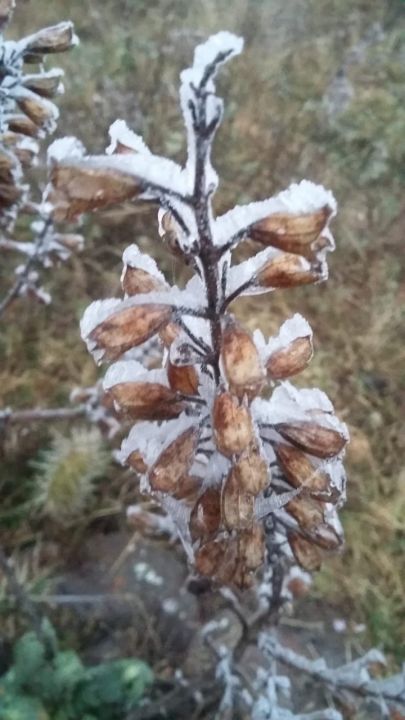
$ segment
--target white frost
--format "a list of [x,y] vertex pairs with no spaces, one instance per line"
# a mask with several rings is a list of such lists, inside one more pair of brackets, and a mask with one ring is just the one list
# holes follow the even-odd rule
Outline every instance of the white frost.
[[122,258],[124,266],[124,273],[126,265],[132,268],[139,268],[149,273],[164,284],[167,284],[164,276],[159,269],[154,259],[146,253],[141,252],[141,251],[136,244],[132,244],[124,250]]
[[125,121],[121,119],[117,119],[109,128],[110,144],[106,149],[106,153],[109,155],[115,153],[118,143],[136,152],[146,154],[150,154],[150,151],[141,136],[131,130],[127,125]]
[[163,385],[168,386],[167,373],[163,368],[157,369],[149,370],[142,364],[135,360],[124,360],[117,362],[110,366],[104,378],[103,385],[105,391],[118,384],[127,383],[135,383],[139,382],[146,383],[157,383]]
[[312,339],[312,330],[309,324],[302,315],[297,313],[283,323],[278,334],[270,338],[267,344],[260,330],[256,330],[253,335],[256,346],[260,353],[263,362],[266,363],[269,358],[273,353],[286,348],[298,338],[308,338]]
[[83,144],[75,137],[71,136],[56,140],[48,147],[47,154],[48,162],[50,163],[54,161],[57,162],[67,158],[81,158],[86,154],[86,150]]

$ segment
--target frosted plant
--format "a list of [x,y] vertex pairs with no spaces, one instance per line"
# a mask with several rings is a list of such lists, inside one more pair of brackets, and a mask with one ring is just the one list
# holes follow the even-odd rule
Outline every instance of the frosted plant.
[[[77,42],[72,23],[64,22],[52,27],[48,27],[17,41],[9,41],[4,38],[3,31],[11,17],[15,0],[0,0],[0,229],[9,233],[14,231],[19,215],[26,214],[36,217],[31,224],[32,242],[20,242],[10,237],[0,237],[0,252],[16,252],[24,257],[23,263],[17,266],[15,283],[7,294],[0,302],[0,315],[15,298],[22,295],[33,296],[43,302],[49,302],[49,295],[40,287],[37,267],[49,267],[57,261],[66,260],[73,250],[81,248],[83,240],[79,234],[57,232],[51,218],[51,207],[47,204],[34,202],[30,196],[30,188],[24,177],[25,170],[36,163],[40,148],[39,141],[55,130],[58,117],[58,109],[51,99],[63,91],[63,70],[56,68],[47,71],[44,66],[44,58],[50,54],[64,52],[75,46]],[[34,72],[26,72],[26,66],[38,66]]]
[[[308,572],[317,569],[330,552],[340,549],[343,539],[336,508],[345,500],[345,477],[341,459],[348,439],[347,427],[336,418],[332,404],[322,391],[295,388],[288,379],[302,370],[312,358],[312,332],[306,320],[297,314],[285,322],[276,336],[267,339],[257,330],[252,336],[231,313],[232,302],[239,298],[327,280],[327,253],[335,248],[328,224],[337,211],[332,192],[305,180],[264,201],[236,207],[220,217],[214,217],[211,202],[219,181],[211,162],[211,147],[223,114],[222,100],[215,94],[215,78],[220,66],[242,51],[243,40],[222,31],[196,48],[193,66],[181,73],[180,99],[187,132],[188,157],[185,167],[154,154],[121,119],[112,124],[106,155],[86,156],[81,143],[72,137],[57,141],[50,148],[50,184],[47,199],[55,208],[55,219],[72,222],[83,213],[124,201],[153,201],[158,207],[159,232],[166,247],[192,267],[193,276],[183,288],[170,285],[153,259],[133,244],[124,252],[122,282],[124,298],[95,301],[85,312],[81,325],[82,335],[97,362],[112,362],[103,384],[123,415],[135,423],[120,451],[121,460],[142,475],[141,489],[156,498],[174,523],[194,571],[220,585],[251,586],[256,571],[265,564],[267,548],[276,546],[286,564],[296,561]],[[139,360],[138,349],[155,336],[160,338],[163,350],[161,368],[151,369]],[[233,250],[249,238],[253,256],[241,263],[234,262]]]

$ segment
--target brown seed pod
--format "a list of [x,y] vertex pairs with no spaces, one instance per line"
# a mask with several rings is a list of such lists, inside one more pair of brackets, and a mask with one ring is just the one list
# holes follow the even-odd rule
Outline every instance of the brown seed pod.
[[15,173],[18,169],[19,165],[15,154],[9,151],[4,148],[0,148],[0,182],[6,184],[15,184]]
[[11,184],[5,183],[0,183],[0,207],[7,208],[11,207],[20,199],[23,194],[23,189],[19,186]]
[[292,376],[302,371],[308,364],[312,358],[313,354],[313,346],[311,336],[295,338],[287,347],[275,351],[269,358],[266,364],[266,369],[269,376],[273,379],[281,380]]
[[330,479],[327,473],[319,468],[314,467],[304,453],[293,446],[279,443],[272,446],[275,452],[280,465],[286,478],[294,488],[304,487],[314,494],[330,492]]
[[334,457],[343,449],[347,441],[344,435],[333,429],[325,427],[313,422],[303,422],[301,423],[282,423],[275,426],[275,428],[280,435],[297,447],[317,457],[325,459]]
[[258,272],[255,279],[255,283],[259,286],[265,288],[287,288],[314,283],[322,279],[322,272],[317,263],[312,265],[302,256],[289,253],[283,253],[265,263],[263,267]]
[[194,506],[201,490],[201,478],[191,475],[185,475],[178,480],[177,486],[172,495],[176,499],[184,501],[188,505]]
[[200,433],[199,427],[194,426],[181,433],[178,437],[165,448],[154,464],[149,473],[149,481],[152,489],[159,492],[172,493],[178,490],[179,480],[188,474],[192,464],[197,446]]
[[316,211],[300,215],[294,215],[286,213],[276,213],[255,224],[251,229],[249,235],[252,239],[266,246],[270,245],[289,253],[297,253],[303,255],[311,254],[313,250],[313,244],[324,229],[331,214],[331,209],[327,205]]
[[161,234],[170,251],[177,257],[183,257],[183,252],[180,247],[178,237],[179,229],[175,219],[170,211],[166,211],[160,219]]
[[76,40],[74,34],[73,23],[66,21],[53,26],[47,27],[37,32],[26,39],[25,52],[30,53],[41,54],[39,55],[54,53],[65,52],[76,44]]
[[22,78],[22,85],[41,97],[50,98],[54,97],[59,91],[61,87],[61,78],[63,75],[62,71],[52,71],[47,73],[27,75]]
[[253,571],[260,567],[263,564],[265,551],[265,540],[264,531],[262,525],[256,522],[249,530],[244,531],[238,535],[239,556],[243,561],[245,565],[249,570]]
[[179,416],[184,409],[184,403],[178,399],[177,394],[171,389],[162,384],[149,382],[126,382],[113,385],[108,391],[112,396],[124,415],[134,420],[166,420],[173,419]]
[[251,527],[254,519],[254,506],[255,496],[245,491],[240,485],[235,472],[231,469],[228,476],[223,485],[221,496],[221,515],[223,523],[226,529],[230,531],[235,530],[242,530]]
[[147,472],[148,467],[144,460],[142,454],[138,451],[133,451],[126,459],[124,463],[133,469],[138,473],[143,474]]
[[187,365],[179,366],[172,364],[168,359],[167,368],[167,374],[170,387],[180,393],[187,395],[197,395],[198,391],[199,379],[198,373],[196,369],[193,365]]
[[159,336],[166,348],[169,348],[172,343],[181,333],[181,329],[179,325],[173,322],[169,322],[168,324],[159,331]]
[[54,104],[48,100],[39,97],[33,92],[25,88],[24,92],[18,93],[14,96],[19,107],[35,125],[41,128],[46,128],[49,124],[53,122],[57,114],[56,108]]
[[289,501],[285,506],[285,510],[295,519],[302,530],[307,531],[315,530],[318,526],[324,524],[324,511],[322,503],[312,498],[301,496],[296,496]]
[[19,114],[8,117],[7,121],[8,127],[12,133],[25,135],[31,137],[37,137],[41,132],[40,128],[25,115]]
[[237,568],[238,560],[238,548],[234,538],[223,538],[216,540],[211,540],[207,542],[198,549],[195,555],[195,566],[198,573],[204,576],[210,577],[222,584],[231,584]]
[[61,161],[54,165],[51,171],[51,180],[52,186],[48,199],[55,206],[54,217],[56,221],[73,221],[82,213],[105,207],[132,199],[142,192],[142,183],[138,178],[127,172],[110,167],[106,164],[102,165],[107,159],[103,156],[99,159],[75,159]]
[[164,290],[166,287],[164,283],[150,273],[140,268],[134,267],[127,265],[124,271],[121,282],[123,290],[128,296],[133,296],[137,294],[147,293],[151,292]]
[[205,542],[217,534],[220,528],[221,522],[221,498],[220,491],[215,488],[208,488],[197,501],[190,516],[190,533],[193,541],[199,540]]
[[90,334],[90,339],[96,343],[97,347],[104,350],[104,356],[110,360],[115,360],[128,350],[143,343],[154,335],[169,321],[173,311],[169,305],[150,303],[148,304],[136,305],[114,313],[96,327]]
[[331,525],[327,524],[320,524],[310,533],[312,541],[318,546],[329,551],[335,551],[342,547],[343,542],[343,538],[339,536],[335,529]]
[[234,465],[234,472],[240,487],[246,492],[251,493],[256,496],[266,488],[270,482],[270,470],[267,461],[261,454],[256,442],[252,442],[242,454]]
[[254,437],[252,419],[248,408],[240,403],[237,397],[228,392],[220,392],[215,399],[213,410],[213,424],[216,446],[221,453],[228,457],[242,453],[252,441]]
[[305,570],[312,572],[319,570],[324,558],[324,553],[322,549],[303,537],[298,533],[292,531],[288,533],[287,538],[295,558],[300,566]]
[[265,373],[260,358],[259,354],[251,334],[240,325],[233,320],[229,319],[222,336],[221,358],[225,375],[228,381],[231,391],[240,398],[246,395],[251,398],[257,395],[262,389],[265,379]]

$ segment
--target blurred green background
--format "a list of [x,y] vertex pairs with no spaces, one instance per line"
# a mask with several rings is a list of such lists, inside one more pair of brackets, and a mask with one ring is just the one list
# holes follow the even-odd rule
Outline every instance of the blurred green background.
[[[107,0],[51,0],[20,0],[8,36],[19,36],[45,24],[72,18],[82,43],[59,63],[66,69],[66,94],[60,99],[61,119],[56,136],[77,135],[92,152],[105,150],[109,123],[121,117],[157,152],[184,161],[185,142],[178,102],[178,73],[191,62],[194,45],[222,28],[245,36],[245,53],[228,65],[218,83],[225,102],[225,118],[215,143],[214,160],[222,181],[215,203],[219,213],[241,202],[264,198],[305,177],[334,190],[340,209],[333,226],[337,249],[330,259],[330,279],[326,284],[242,301],[238,310],[252,329],[258,325],[269,335],[294,311],[302,312],[315,330],[315,358],[298,383],[319,386],[328,393],[353,434],[348,454],[349,501],[343,513],[347,544],[345,553],[322,569],[313,592],[354,618],[367,620],[372,640],[400,657],[405,627],[405,463],[404,278],[405,42],[404,3],[399,0]],[[72,385],[92,384],[98,374],[79,337],[78,320],[89,301],[118,293],[121,253],[125,246],[135,240],[158,258],[172,281],[182,272],[160,248],[155,217],[150,210],[124,207],[85,220],[86,247],[82,254],[46,276],[45,286],[51,291],[55,302],[46,308],[19,300],[8,313],[6,327],[0,338],[0,400],[13,408],[65,404]],[[36,493],[31,463],[50,443],[49,431],[43,427],[27,435],[14,429],[4,441],[1,479],[3,534],[16,553],[31,538],[44,540],[56,530],[20,509]],[[97,500],[102,508],[122,497],[119,470],[114,467]],[[0,273],[1,286],[9,284],[9,266],[3,263]]]

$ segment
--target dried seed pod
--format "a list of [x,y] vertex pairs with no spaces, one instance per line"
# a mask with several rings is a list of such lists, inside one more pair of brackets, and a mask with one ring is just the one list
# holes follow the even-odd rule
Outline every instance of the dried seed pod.
[[264,562],[265,546],[265,540],[264,531],[262,525],[256,522],[249,530],[244,531],[238,535],[239,556],[243,561],[245,565],[249,570],[253,571],[260,567]]
[[200,433],[199,428],[194,426],[181,433],[160,455],[149,472],[149,482],[153,490],[168,493],[174,492],[178,489],[179,479],[188,474],[192,464],[197,446]]
[[294,340],[286,347],[276,351],[270,356],[266,364],[266,369],[269,376],[273,379],[281,380],[292,376],[302,371],[308,364],[312,358],[313,354],[312,336],[299,337]]
[[221,522],[221,498],[220,491],[215,488],[208,488],[197,501],[190,516],[190,533],[193,541],[199,540],[205,542],[217,534],[220,528]]
[[255,283],[259,286],[265,288],[288,288],[317,282],[323,279],[323,268],[317,263],[311,263],[303,257],[289,253],[283,253],[265,263],[263,267],[258,272],[255,279]]
[[0,183],[0,207],[7,208],[12,207],[22,196],[24,191],[22,187],[15,185],[4,183]]
[[15,174],[18,169],[18,162],[16,158],[16,155],[9,151],[4,148],[0,147],[0,182],[6,184],[14,184],[15,180]]
[[19,107],[36,126],[46,129],[50,128],[57,117],[57,109],[55,105],[47,99],[38,97],[39,96],[27,89],[26,89],[20,93],[16,92],[15,98]]
[[55,233],[54,240],[68,249],[74,251],[78,251],[82,249],[84,244],[84,240],[83,236],[78,234],[72,233],[65,233],[61,234],[59,233]]
[[304,453],[300,450],[290,445],[280,443],[273,446],[275,452],[281,468],[287,479],[294,488],[304,487],[312,493],[326,493],[330,492],[330,479],[327,473],[321,469],[314,467]]
[[302,530],[309,531],[315,530],[320,525],[324,524],[324,511],[322,503],[312,498],[301,496],[296,496],[285,505],[285,509],[296,521]]
[[257,395],[262,389],[265,379],[265,375],[257,348],[250,333],[233,320],[229,319],[222,336],[221,359],[225,375],[231,390],[234,394],[241,398],[245,395],[251,398]]
[[213,411],[213,424],[216,446],[221,453],[228,457],[242,453],[252,441],[254,437],[252,419],[248,408],[240,403],[237,397],[228,392],[220,392],[215,399]]
[[234,472],[240,487],[246,492],[251,493],[256,496],[266,488],[270,482],[270,470],[266,459],[261,455],[260,450],[256,442],[252,442],[238,459],[234,466]]
[[124,270],[121,282],[123,290],[128,296],[133,296],[137,294],[147,293],[151,292],[164,290],[166,286],[157,278],[150,273],[140,268],[134,267],[127,265]]
[[178,224],[170,211],[167,211],[159,216],[160,233],[163,239],[167,244],[168,247],[173,254],[178,257],[183,257],[183,252],[180,246],[178,237],[179,231]]
[[318,525],[310,534],[311,540],[318,546],[329,551],[335,551],[342,547],[343,538],[339,536],[335,529],[328,523]]
[[171,493],[174,498],[184,501],[186,504],[194,506],[201,490],[201,478],[191,475],[185,475],[178,480],[178,484],[173,493]]
[[40,55],[54,53],[64,52],[71,48],[78,43],[74,33],[73,23],[66,21],[53,26],[47,27],[26,38],[25,45],[25,52],[30,54],[34,53]]
[[139,451],[133,451],[126,459],[124,463],[133,469],[138,473],[143,474],[147,472],[148,467],[142,455]]
[[325,459],[334,457],[343,449],[347,441],[345,436],[336,430],[328,428],[313,422],[304,422],[300,423],[282,423],[275,426],[275,428],[283,438],[287,440],[297,447],[317,457]]
[[104,356],[111,360],[115,360],[126,351],[143,343],[157,333],[169,320],[172,314],[171,306],[151,303],[134,306],[114,313],[96,327],[90,334],[89,338],[96,343],[97,347],[104,350]]
[[236,571],[238,562],[238,548],[234,538],[223,538],[221,539],[208,541],[198,549],[195,555],[195,566],[198,573],[204,576],[210,577],[222,584],[231,584]]
[[235,472],[232,468],[223,486],[221,496],[221,515],[223,523],[226,529],[230,531],[235,530],[242,530],[251,527],[254,519],[254,506],[255,496],[251,493],[245,491],[239,483]]
[[164,420],[173,419],[179,416],[184,409],[184,403],[178,400],[177,394],[172,390],[164,385],[158,383],[144,382],[126,382],[113,385],[108,391],[112,396],[119,407],[124,414],[134,420]]
[[331,214],[331,208],[326,204],[324,207],[313,212],[299,215],[294,215],[286,213],[276,213],[255,224],[251,229],[249,234],[252,239],[264,245],[269,245],[290,253],[297,253],[303,255],[311,254],[313,250],[313,245],[325,227]]
[[181,329],[179,325],[173,322],[169,322],[166,326],[159,331],[159,336],[166,348],[169,348],[172,343],[181,333]]
[[179,366],[172,364],[168,359],[167,370],[168,380],[171,388],[182,394],[189,395],[197,395],[198,391],[199,379],[198,373],[196,369],[193,365],[185,365]]
[[[95,159],[82,159],[61,161],[53,166],[51,173],[52,188],[47,199],[55,206],[54,216],[57,221],[72,221],[82,213],[105,207],[132,199],[142,192],[142,183],[138,178],[127,172],[103,165]],[[103,156],[102,161],[107,161]]]
[[31,137],[38,137],[41,133],[40,128],[31,120],[25,115],[19,114],[17,115],[13,115],[8,118],[7,123],[9,130],[13,133],[25,135]]
[[22,78],[22,85],[34,93],[40,96],[48,99],[54,97],[58,92],[63,91],[63,86],[61,83],[61,79],[63,76],[63,71],[59,70],[53,70],[47,73],[26,75]]
[[292,531],[288,533],[287,538],[295,558],[300,566],[305,570],[312,572],[317,571],[320,569],[324,556],[322,549],[303,537],[298,533]]

